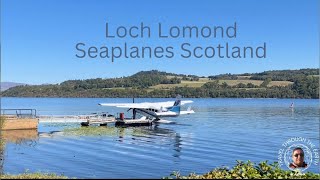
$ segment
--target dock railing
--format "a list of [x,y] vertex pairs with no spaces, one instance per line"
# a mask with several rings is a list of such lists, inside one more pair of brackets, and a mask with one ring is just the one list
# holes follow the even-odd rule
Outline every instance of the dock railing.
[[29,118],[37,118],[36,109],[1,109],[1,116],[4,116],[8,118],[12,117],[13,118],[22,118],[20,119]]

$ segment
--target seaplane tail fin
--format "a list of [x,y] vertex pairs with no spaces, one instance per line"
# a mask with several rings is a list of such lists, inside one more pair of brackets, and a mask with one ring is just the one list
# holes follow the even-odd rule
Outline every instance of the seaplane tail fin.
[[181,95],[177,95],[176,98],[175,102],[174,102],[173,106],[180,106],[181,104]]
[[181,105],[181,101],[182,100],[178,99],[174,102],[173,106],[180,106]]
[[178,114],[180,114],[180,104],[172,106],[169,110]]
[[174,103],[172,107],[171,107],[167,109],[178,114],[179,115],[180,114],[180,110],[181,102],[180,98],[177,98]]

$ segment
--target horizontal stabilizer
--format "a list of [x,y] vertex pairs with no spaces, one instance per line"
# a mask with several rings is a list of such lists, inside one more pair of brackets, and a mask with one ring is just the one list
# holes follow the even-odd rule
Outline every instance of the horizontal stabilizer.
[[180,114],[193,114],[194,112],[194,110],[189,110],[185,111],[180,111]]

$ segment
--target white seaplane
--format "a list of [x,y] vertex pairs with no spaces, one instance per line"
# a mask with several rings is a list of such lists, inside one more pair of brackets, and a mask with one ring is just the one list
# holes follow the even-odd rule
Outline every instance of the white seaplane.
[[136,113],[138,113],[142,115],[141,119],[143,119],[150,118],[156,122],[159,122],[166,123],[166,122],[170,123],[170,121],[164,120],[159,118],[166,117],[176,117],[180,115],[189,114],[195,113],[193,109],[192,111],[190,106],[186,111],[182,111],[180,110],[180,106],[186,104],[194,102],[190,100],[187,100],[181,101],[179,96],[175,101],[157,102],[152,102],[134,103],[134,99],[133,98],[133,103],[99,103],[99,105],[104,106],[111,106],[121,108],[126,108],[133,111],[133,119],[136,119]]

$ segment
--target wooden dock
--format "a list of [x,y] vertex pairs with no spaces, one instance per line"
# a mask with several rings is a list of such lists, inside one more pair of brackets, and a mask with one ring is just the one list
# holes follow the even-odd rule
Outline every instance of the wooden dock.
[[81,122],[81,125],[84,126],[96,125],[99,124],[101,126],[105,126],[109,123],[115,123],[116,121],[117,120],[113,117],[106,117],[108,118],[94,119],[89,119],[85,122]]
[[0,130],[11,130],[30,129],[37,129],[38,127],[39,120],[36,116],[36,110],[34,109],[1,109],[0,117],[1,115],[0,122]]
[[123,127],[132,126],[151,126],[153,122],[152,120],[142,119],[129,119],[123,120],[117,119],[119,120],[116,120],[115,126],[125,126]]
[[38,124],[39,120],[35,118],[19,118],[11,116],[2,116],[4,117],[3,124],[0,130],[11,130],[28,129],[36,129],[38,128]]
[[6,118],[3,125],[2,130],[7,129],[37,129],[39,122],[50,123],[72,123],[77,122],[81,124],[81,126],[90,126],[95,125],[106,126],[109,124],[113,124],[116,126],[120,126],[124,127],[131,126],[150,126],[153,124],[153,120],[143,117],[139,119],[128,118],[124,118],[124,113],[120,113],[120,117],[118,118],[110,114],[104,113],[95,113],[84,115],[44,115],[36,116],[36,109],[1,109],[1,115],[5,116]]
[[79,118],[79,116],[40,116],[40,122],[51,123],[73,123],[77,122],[81,124],[81,126],[106,126],[109,124],[113,124],[116,126],[150,126],[153,124],[153,120],[147,119],[137,119],[125,118],[127,119],[116,118],[113,116],[93,116],[85,118]]
[[120,120],[122,119],[117,119],[113,117],[114,118],[104,119],[90,119],[86,121],[88,122],[81,122],[82,127],[83,126],[98,125],[102,126],[106,126],[109,124],[113,124],[116,126],[121,126],[125,127],[130,126],[151,126],[153,121],[152,120],[140,119],[128,119]]

